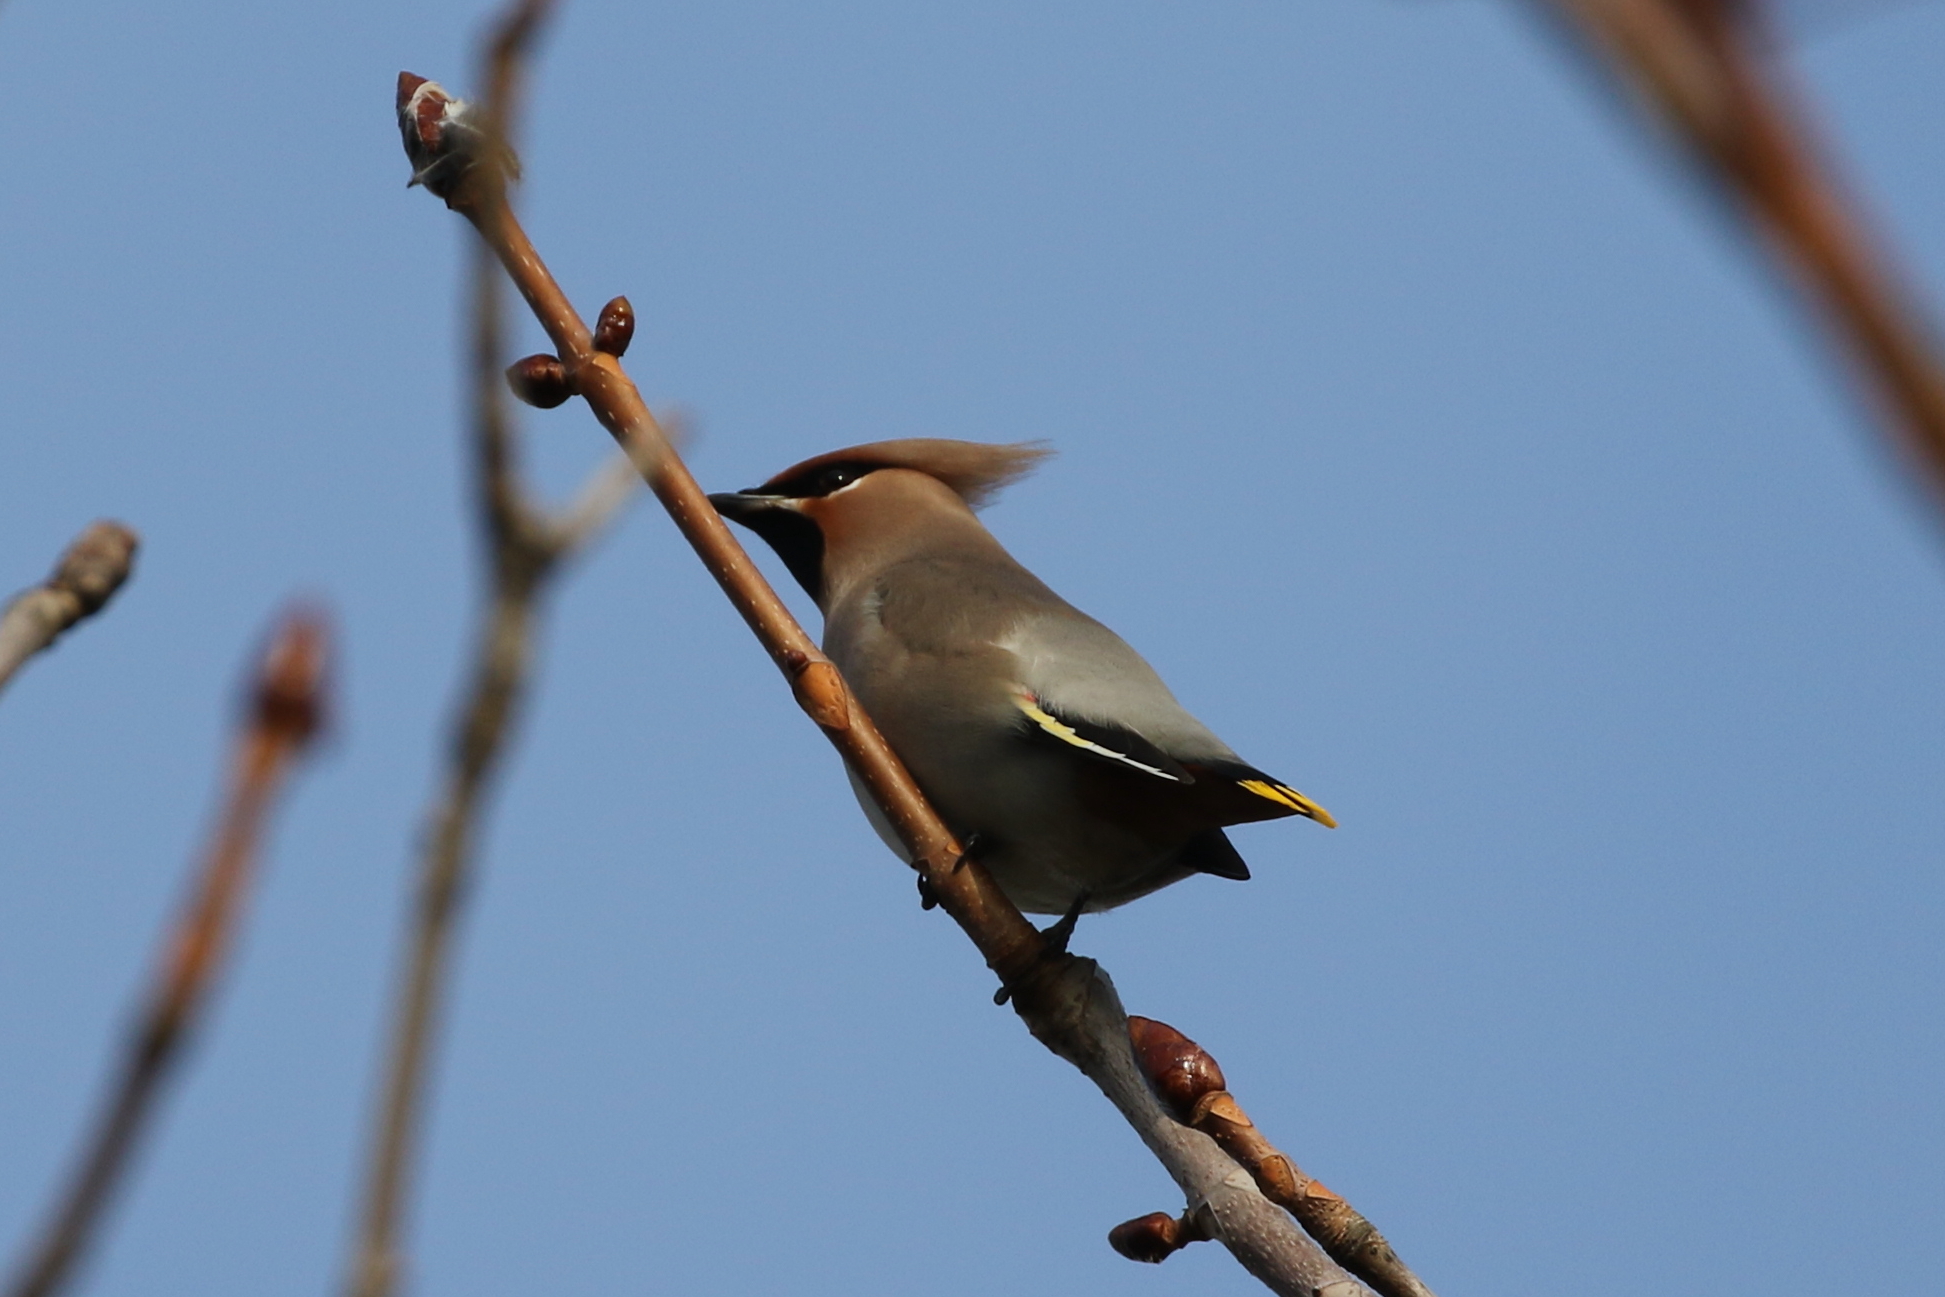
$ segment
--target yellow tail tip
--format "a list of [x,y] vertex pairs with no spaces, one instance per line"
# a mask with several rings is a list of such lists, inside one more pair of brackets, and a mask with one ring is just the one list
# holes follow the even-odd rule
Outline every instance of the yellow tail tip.
[[1339,825],[1334,817],[1320,805],[1297,790],[1286,785],[1255,779],[1239,780],[1241,787],[1268,800],[1279,803],[1298,813],[1313,819],[1327,828],[1335,829]]

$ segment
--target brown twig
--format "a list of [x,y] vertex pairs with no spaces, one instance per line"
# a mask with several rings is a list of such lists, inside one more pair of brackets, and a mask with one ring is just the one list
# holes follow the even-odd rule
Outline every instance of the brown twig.
[[1802,103],[1771,55],[1774,43],[1762,26],[1759,0],[1546,0],[1629,85],[1670,124],[1707,171],[1734,199],[1786,276],[1802,290],[1847,352],[1885,418],[1904,457],[1945,503],[1945,373],[1933,328],[1905,287],[1908,281],[1823,156]]
[[0,689],[4,689],[9,680],[29,658],[48,647],[73,624],[101,610],[129,576],[139,541],[137,534],[119,522],[104,520],[92,524],[72,543],[47,581],[18,595],[0,613]]
[[399,121],[415,178],[475,225],[549,334],[567,391],[582,397],[624,450],[790,683],[802,709],[821,727],[891,823],[930,894],[971,938],[1035,1036],[1095,1081],[1175,1178],[1195,1210],[1242,1264],[1274,1291],[1296,1297],[1332,1297],[1361,1290],[1212,1141],[1175,1121],[1161,1108],[1135,1064],[1122,1008],[1111,982],[1093,961],[1053,951],[977,862],[968,860],[830,662],[771,589],[697,485],[614,354],[603,349],[551,275],[501,195],[505,156],[484,117],[423,78],[400,74]]
[[322,622],[312,614],[298,613],[285,618],[260,666],[247,718],[236,740],[228,797],[198,880],[156,968],[145,1007],[130,1038],[119,1083],[101,1115],[59,1208],[7,1288],[10,1297],[47,1297],[60,1288],[86,1247],[139,1138],[170,1067],[179,1056],[220,966],[255,867],[262,829],[285,776],[318,728],[323,707],[327,643]]
[[[475,490],[488,540],[492,590],[477,636],[466,697],[456,721],[448,770],[433,806],[420,862],[412,947],[397,992],[387,1069],[368,1162],[360,1229],[345,1284],[351,1297],[383,1297],[396,1289],[401,1266],[400,1235],[419,1141],[427,1071],[444,998],[453,929],[471,873],[481,806],[527,686],[537,601],[559,564],[591,540],[638,489],[634,467],[619,457],[596,472],[569,508],[553,517],[531,504],[515,467],[515,448],[503,391],[500,286],[490,250],[478,248],[471,271],[474,331],[470,376],[474,409]],[[548,5],[544,0],[529,0],[503,25],[487,53],[493,91],[481,139],[488,156],[504,159],[504,123],[509,119],[520,56]],[[504,204],[504,177],[496,166],[480,200],[489,205]]]
[[[1133,1015],[1127,1020],[1134,1051],[1152,1087],[1179,1121],[1207,1134],[1249,1172],[1267,1198],[1288,1210],[1339,1264],[1369,1285],[1382,1297],[1433,1297],[1432,1293],[1402,1261],[1376,1228],[1342,1198],[1302,1172],[1261,1133],[1227,1089],[1221,1069],[1209,1053],[1167,1024]],[[1138,1260],[1158,1261],[1196,1238],[1186,1225],[1158,1213],[1120,1226],[1110,1239],[1122,1253]],[[1156,1255],[1138,1254],[1129,1247],[1152,1250]]]

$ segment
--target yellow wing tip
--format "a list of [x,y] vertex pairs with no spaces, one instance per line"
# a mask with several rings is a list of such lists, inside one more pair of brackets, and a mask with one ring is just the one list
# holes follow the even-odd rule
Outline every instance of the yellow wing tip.
[[1335,829],[1339,824],[1331,814],[1320,805],[1300,792],[1286,785],[1272,783],[1262,780],[1241,780],[1238,784],[1245,789],[1268,800],[1281,804],[1298,813],[1311,818],[1325,827]]

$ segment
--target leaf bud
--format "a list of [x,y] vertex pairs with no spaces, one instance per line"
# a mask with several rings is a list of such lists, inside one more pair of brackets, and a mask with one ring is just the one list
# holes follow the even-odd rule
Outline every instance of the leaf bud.
[[1128,1018],[1130,1039],[1138,1062],[1154,1090],[1178,1121],[1191,1122],[1198,1101],[1208,1094],[1226,1089],[1223,1075],[1215,1060],[1201,1047],[1165,1023],[1133,1015]]
[[1110,1231],[1107,1241],[1119,1254],[1131,1260],[1151,1264],[1158,1264],[1183,1247],[1188,1240],[1181,1238],[1180,1221],[1164,1212],[1156,1212],[1122,1223]]
[[542,353],[526,357],[510,366],[505,374],[513,394],[523,402],[544,409],[552,409],[566,402],[572,395],[565,368],[556,356]]
[[636,321],[632,306],[625,296],[616,296],[601,309],[594,337],[594,345],[597,350],[618,358],[624,355],[634,335]]

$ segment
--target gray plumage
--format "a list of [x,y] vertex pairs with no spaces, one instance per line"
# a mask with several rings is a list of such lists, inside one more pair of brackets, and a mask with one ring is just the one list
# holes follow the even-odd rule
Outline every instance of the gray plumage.
[[[1152,668],[1115,633],[1069,604],[1010,556],[972,511],[1046,453],[1034,447],[911,439],[847,448],[794,466],[749,492],[711,497],[723,514],[752,527],[776,548],[825,613],[824,647],[941,815],[1021,909],[1041,913],[1108,909],[1199,871],[1246,879],[1248,871],[1220,830],[1225,825],[1295,814],[1333,823],[1317,804],[1245,763],[1177,701]],[[901,845],[869,798],[859,800],[882,838],[902,856]]]

